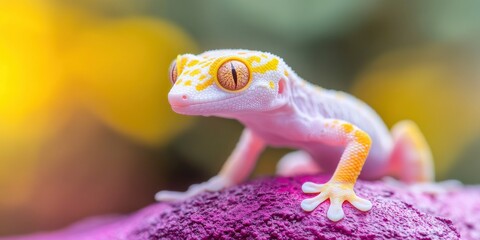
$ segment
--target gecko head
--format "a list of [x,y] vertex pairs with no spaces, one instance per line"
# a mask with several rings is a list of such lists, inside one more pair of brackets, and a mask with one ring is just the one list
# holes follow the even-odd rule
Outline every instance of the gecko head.
[[285,88],[288,71],[286,66],[282,59],[269,53],[244,50],[214,50],[197,55],[187,54],[178,56],[172,63],[170,69],[170,79],[173,85],[168,95],[168,99],[173,110],[178,113],[188,115],[220,116],[233,118],[252,113],[271,111],[285,105],[287,100]]

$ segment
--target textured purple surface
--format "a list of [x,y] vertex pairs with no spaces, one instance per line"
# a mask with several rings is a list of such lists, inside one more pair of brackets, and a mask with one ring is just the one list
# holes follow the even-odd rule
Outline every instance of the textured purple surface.
[[299,203],[308,196],[300,191],[301,183],[306,181],[325,182],[329,177],[321,175],[316,177],[274,178],[261,179],[215,193],[205,193],[183,202],[152,205],[130,216],[113,218],[100,218],[88,220],[58,232],[11,238],[16,240],[23,239],[37,240],[46,239],[177,239],[311,239],[461,239],[480,239],[480,188],[456,188],[434,194],[415,191],[409,188],[389,185],[382,182],[371,182],[359,181],[355,187],[358,194],[371,200],[375,206],[367,213],[360,212],[347,203],[344,204],[346,218],[336,223],[329,221],[325,216],[327,204],[322,204],[312,213],[306,213],[301,209]]

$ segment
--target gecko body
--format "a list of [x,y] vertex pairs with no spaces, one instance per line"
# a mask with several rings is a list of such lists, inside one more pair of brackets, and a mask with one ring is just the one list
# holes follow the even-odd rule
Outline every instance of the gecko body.
[[346,200],[361,211],[369,211],[372,206],[371,202],[356,195],[353,188],[358,177],[365,179],[378,179],[389,174],[407,182],[433,181],[432,161],[429,147],[414,122],[404,121],[396,124],[390,132],[379,116],[369,106],[347,93],[324,89],[309,83],[298,76],[281,58],[269,53],[245,50],[215,50],[196,55],[187,54],[178,56],[171,66],[170,75],[173,85],[168,96],[172,109],[177,113],[189,115],[215,116],[239,120],[246,127],[239,142],[217,176],[204,183],[193,185],[185,192],[160,191],[155,198],[160,201],[183,199],[205,191],[216,191],[242,182],[249,176],[261,151],[267,146],[295,148],[299,150],[288,154],[280,160],[277,166],[277,173],[286,176],[315,173],[321,171],[333,173],[332,178],[326,183],[305,182],[302,187],[303,192],[319,194],[314,197],[303,200],[300,205],[304,211],[312,211],[325,200],[330,199],[330,206],[326,216],[336,222],[344,217],[342,205]]

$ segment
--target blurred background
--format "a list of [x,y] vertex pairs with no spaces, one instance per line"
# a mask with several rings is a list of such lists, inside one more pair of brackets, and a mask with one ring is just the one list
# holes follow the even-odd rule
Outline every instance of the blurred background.
[[[240,0],[236,1],[126,0],[1,0],[0,5],[0,236],[58,229],[83,218],[96,215],[128,213],[154,202],[153,195],[161,189],[183,190],[191,184],[206,180],[217,173],[236,143],[243,127],[237,122],[223,119],[187,117],[174,114],[169,107],[166,96],[170,86],[166,69],[177,54],[225,48],[242,48],[269,51],[282,57],[300,76],[323,87],[342,90],[352,93],[374,107],[390,127],[401,119],[412,119],[419,124],[433,150],[438,180],[455,178],[471,184],[480,182],[480,67],[480,1],[318,1]],[[276,162],[289,149],[268,149],[261,157],[253,177],[273,174]]]

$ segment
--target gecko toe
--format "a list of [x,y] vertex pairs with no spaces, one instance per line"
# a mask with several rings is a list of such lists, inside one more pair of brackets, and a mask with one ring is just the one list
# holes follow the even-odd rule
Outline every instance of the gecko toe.
[[185,199],[186,197],[184,192],[168,191],[161,191],[155,194],[155,200],[161,202],[173,201]]
[[361,198],[357,196],[356,196],[351,200],[349,201],[354,207],[361,211],[369,211],[372,207],[372,203],[368,200]]
[[331,203],[329,208],[327,212],[327,217],[331,220],[336,222],[337,221],[341,220],[344,216],[344,212],[342,208],[343,201],[336,199],[331,199]]
[[305,182],[302,186],[302,191],[305,193],[317,193],[321,192],[322,188],[324,184],[318,184],[311,182]]
[[328,197],[326,193],[320,193],[320,194],[312,198],[306,199],[301,202],[301,208],[305,211],[309,212],[314,210],[319,204],[325,201]]

